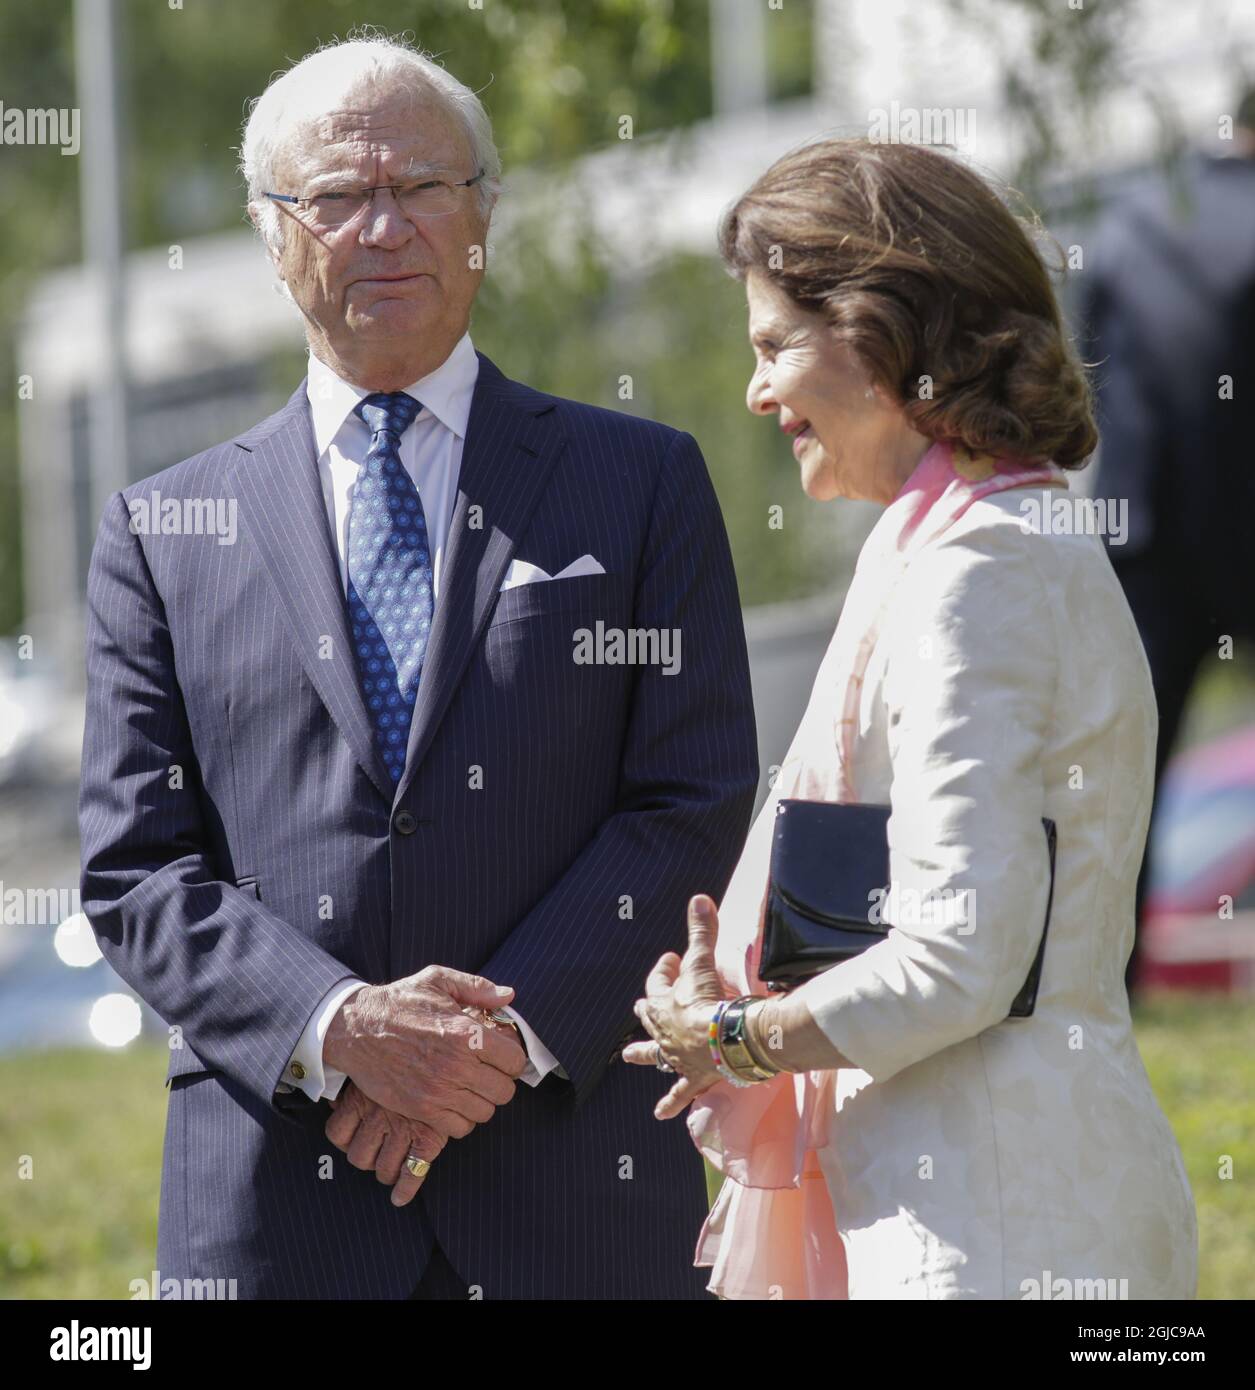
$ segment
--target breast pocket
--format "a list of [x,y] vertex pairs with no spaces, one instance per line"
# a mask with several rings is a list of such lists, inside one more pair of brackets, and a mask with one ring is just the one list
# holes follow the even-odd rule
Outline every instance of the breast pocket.
[[615,574],[597,574],[533,582],[516,586],[500,594],[488,629],[530,618],[569,613],[586,613],[595,621],[599,615],[607,622],[622,618],[628,580],[626,576]]
[[624,669],[589,664],[586,658],[598,629],[623,628],[630,624],[633,593],[631,576],[604,574],[535,582],[502,592],[484,638],[482,655],[493,691],[508,704],[517,700],[520,687],[543,692],[543,705],[532,708],[538,738],[551,725],[569,737],[593,718],[599,705],[617,706],[619,690],[625,680]]

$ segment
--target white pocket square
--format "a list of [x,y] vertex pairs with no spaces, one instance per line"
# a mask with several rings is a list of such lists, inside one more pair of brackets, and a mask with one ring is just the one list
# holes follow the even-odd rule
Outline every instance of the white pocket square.
[[551,576],[540,567],[518,559],[513,560],[500,588],[501,592],[530,583],[606,573],[604,567],[590,554],[584,554],[557,574]]

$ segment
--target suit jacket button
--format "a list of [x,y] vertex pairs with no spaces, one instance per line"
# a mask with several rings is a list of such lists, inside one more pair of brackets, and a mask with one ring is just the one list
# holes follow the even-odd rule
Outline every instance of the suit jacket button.
[[401,810],[394,818],[394,827],[400,834],[407,835],[413,834],[417,826],[417,821],[413,814],[406,810]]

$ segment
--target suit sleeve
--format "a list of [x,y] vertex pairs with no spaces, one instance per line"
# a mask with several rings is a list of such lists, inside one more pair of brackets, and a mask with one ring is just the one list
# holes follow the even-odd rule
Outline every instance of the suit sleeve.
[[170,628],[122,494],[114,493],[106,507],[91,560],[87,589],[86,660],[87,695],[79,810],[82,903],[106,960],[128,985],[167,1022],[181,1028],[184,1040],[207,1065],[225,1073],[270,1104],[297,1042],[325,992],[352,973],[303,935],[223,877],[209,854],[195,750],[176,671]]
[[680,670],[670,675],[658,665],[640,666],[624,741],[616,807],[563,877],[508,936],[481,973],[516,990],[514,1002],[569,1075],[578,1104],[588,1096],[623,1041],[635,1033],[634,1001],[642,995],[647,974],[664,951],[685,949],[687,900],[696,892],[723,895],[747,831],[758,775],[757,743],[744,628],[733,566],[722,515],[699,448],[690,434],[677,433],[662,461],[636,587],[633,623],[639,627],[679,630]]
[[1057,662],[1052,618],[1031,550],[1051,543],[1012,524],[989,526],[956,541],[938,543],[918,557],[893,600],[882,640],[887,645],[883,689],[892,771],[888,832],[891,882],[882,917],[896,929],[860,955],[825,972],[801,990],[820,1028],[846,1058],[877,1081],[1004,1020],[1033,963],[1045,919],[1049,882],[1043,756],[1054,713]]

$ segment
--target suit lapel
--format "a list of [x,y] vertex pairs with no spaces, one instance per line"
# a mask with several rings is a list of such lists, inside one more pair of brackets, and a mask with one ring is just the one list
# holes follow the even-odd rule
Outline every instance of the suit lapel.
[[390,803],[394,786],[374,743],[361,692],[338,565],[319,476],[309,408],[303,381],[281,412],[235,442],[243,452],[232,470],[243,523],[261,554],[280,607],[292,631],[300,658],[310,679],[366,774]]
[[459,475],[459,483],[432,630],[421,674],[407,748],[406,766],[397,790],[398,803],[405,794],[428,749],[495,604],[499,587],[565,441],[538,418],[553,409],[553,401],[505,377],[487,357],[477,352],[480,366],[470,412]]
[[304,381],[281,411],[234,442],[242,452],[232,470],[243,524],[256,545],[307,674],[365,772],[389,804],[399,804],[429,747],[494,605],[502,579],[563,446],[563,438],[537,418],[552,410],[553,401],[505,377],[487,357],[477,352],[480,365],[470,411],[438,599],[410,729],[405,770],[396,791],[376,748],[362,697],[335,548],[322,491]]

